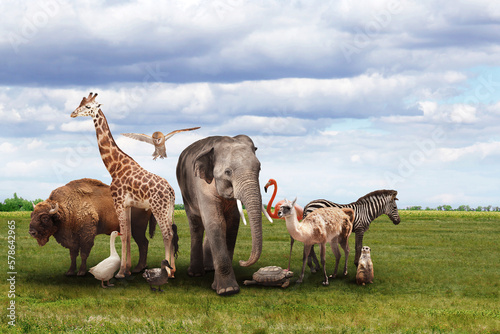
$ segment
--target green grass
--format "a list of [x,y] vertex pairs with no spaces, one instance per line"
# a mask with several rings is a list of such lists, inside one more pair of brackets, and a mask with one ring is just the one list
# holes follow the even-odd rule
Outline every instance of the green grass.
[[[90,273],[85,277],[64,277],[69,265],[69,251],[52,240],[42,248],[28,235],[29,213],[2,213],[0,230],[3,273],[7,274],[8,220],[16,220],[16,328],[7,325],[8,285],[4,281],[1,297],[3,309],[0,332],[39,333],[154,333],[159,332],[174,333],[294,333],[500,333],[499,292],[500,270],[499,254],[500,213],[401,211],[402,224],[394,226],[386,216],[377,219],[365,235],[364,244],[371,247],[375,271],[375,283],[365,287],[355,285],[354,250],[354,235],[350,240],[349,276],[333,280],[329,287],[323,287],[321,274],[312,274],[307,270],[303,285],[298,286],[293,283],[287,289],[241,285],[241,293],[230,297],[219,297],[210,289],[213,273],[201,278],[189,278],[186,273],[189,262],[190,239],[188,221],[181,210],[175,216],[180,238],[180,252],[175,280],[170,280],[163,294],[152,293],[140,274],[115,283],[116,287],[103,290]],[[251,246],[250,228],[241,224],[233,266],[240,283],[260,267],[270,265],[288,266],[289,238],[283,222],[269,223],[263,219],[264,242],[262,255],[258,263],[248,268],[239,267],[238,260],[248,258]],[[99,235],[89,258],[88,267],[92,266],[109,255],[109,236]],[[160,229],[151,241],[148,261],[149,267],[158,267],[163,253]],[[297,241],[292,260],[295,281],[301,269],[302,244]],[[328,272],[333,270],[334,256],[329,252],[327,256]],[[133,266],[137,260],[139,251],[133,246]]]

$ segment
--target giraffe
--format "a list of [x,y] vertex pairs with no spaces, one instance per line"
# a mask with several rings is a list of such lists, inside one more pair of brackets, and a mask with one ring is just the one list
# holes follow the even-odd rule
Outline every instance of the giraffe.
[[146,210],[151,210],[159,225],[162,233],[165,250],[165,257],[172,265],[172,278],[175,271],[175,263],[172,240],[173,236],[172,224],[173,220],[175,197],[174,190],[165,179],[146,170],[119,148],[114,140],[103,112],[100,108],[101,105],[95,99],[97,95],[91,92],[87,98],[83,98],[80,104],[71,115],[72,119],[79,116],[91,116],[94,122],[99,150],[104,164],[112,178],[110,188],[116,212],[119,220],[122,244],[122,255],[120,269],[115,277],[120,278],[130,275],[131,259],[130,241],[131,231],[131,207],[142,208]]

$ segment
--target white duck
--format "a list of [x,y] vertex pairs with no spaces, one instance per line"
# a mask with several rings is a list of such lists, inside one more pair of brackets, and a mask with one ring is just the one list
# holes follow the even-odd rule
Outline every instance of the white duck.
[[154,285],[158,286],[158,291],[162,292],[161,285],[166,284],[172,268],[167,260],[163,259],[161,263],[161,268],[146,269],[143,274],[143,276],[149,284],[152,291],[157,291],[153,286]]
[[[89,272],[94,275],[95,279],[101,280],[101,286],[104,288],[114,286],[114,284],[110,284],[109,281],[113,277],[115,272],[120,268],[121,261],[115,247],[115,240],[117,236],[122,235],[117,231],[113,231],[110,236],[110,256],[99,263],[95,266],[89,269]],[[104,285],[104,281],[107,281],[107,286]]]

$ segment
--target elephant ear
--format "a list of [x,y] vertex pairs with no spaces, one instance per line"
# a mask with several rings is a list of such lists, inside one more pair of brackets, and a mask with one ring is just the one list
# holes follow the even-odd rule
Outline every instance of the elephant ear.
[[214,177],[213,173],[214,163],[213,165],[214,156],[213,158],[214,152],[213,146],[210,150],[204,151],[199,154],[196,158],[194,164],[194,175],[204,180],[209,184],[212,182]]

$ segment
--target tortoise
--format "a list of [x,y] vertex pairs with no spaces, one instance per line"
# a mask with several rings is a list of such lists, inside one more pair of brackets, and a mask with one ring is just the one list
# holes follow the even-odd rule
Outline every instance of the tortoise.
[[268,266],[261,268],[256,272],[252,275],[253,280],[245,280],[242,284],[249,285],[253,285],[255,284],[267,286],[279,286],[283,288],[288,287],[290,283],[290,279],[293,275],[293,272],[287,270],[283,270],[281,267],[275,266]]

